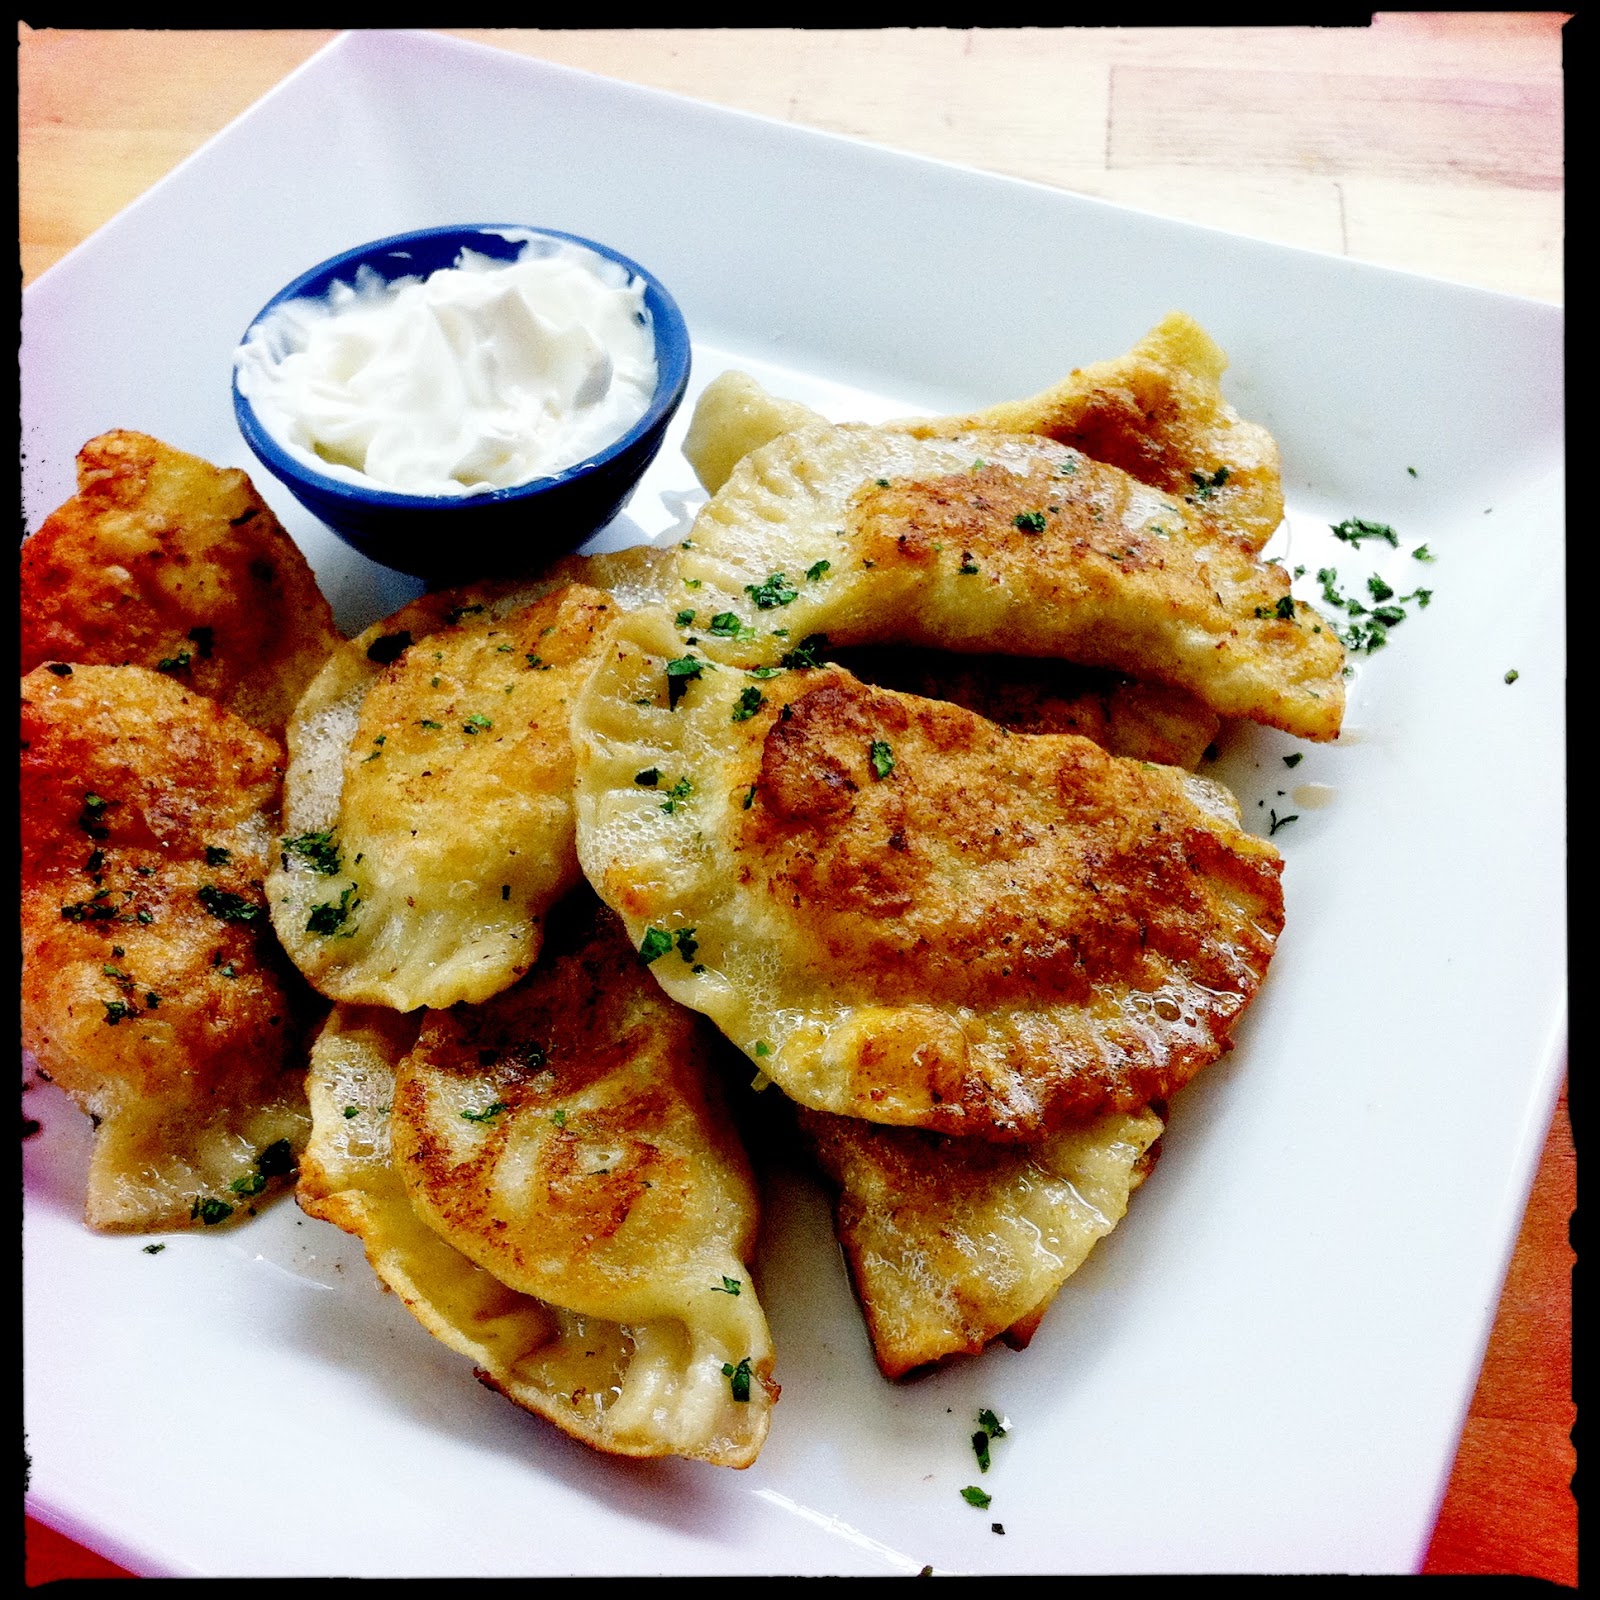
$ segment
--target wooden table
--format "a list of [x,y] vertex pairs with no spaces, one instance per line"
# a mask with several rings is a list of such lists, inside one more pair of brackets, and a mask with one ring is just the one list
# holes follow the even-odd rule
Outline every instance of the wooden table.
[[[1561,13],[1380,14],[1370,28],[1176,29],[451,31],[482,43],[731,106],[1250,234],[1560,303],[1563,221]],[[47,269],[334,36],[331,32],[87,32],[20,28],[20,250],[25,282]],[[1564,1098],[1555,1116],[1425,1570],[1431,1573],[1519,1573],[1576,1584],[1576,1510],[1572,1495],[1569,1220],[1574,1207],[1575,1163]],[[40,1525],[29,1523],[28,1580],[118,1572]]]

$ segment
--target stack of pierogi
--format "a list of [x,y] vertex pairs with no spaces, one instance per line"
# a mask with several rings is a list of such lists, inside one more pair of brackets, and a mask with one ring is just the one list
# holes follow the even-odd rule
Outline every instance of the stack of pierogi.
[[[275,534],[260,563],[305,585],[304,563],[254,495],[190,540],[182,496],[124,486],[116,514],[81,494],[25,546],[25,802],[40,839],[25,884],[30,1049],[100,1122],[88,1216],[94,1226],[152,1228],[220,1221],[297,1163],[300,1205],[360,1237],[379,1278],[495,1389],[603,1451],[749,1465],[763,1443],[779,1388],[754,1276],[758,1192],[730,1110],[754,1090],[778,1097],[825,1178],[879,1368],[894,1378],[1001,1339],[1019,1348],[1151,1168],[1173,1094],[1222,1052],[1263,979],[1284,919],[1277,850],[1241,827],[1237,801],[1194,771],[1229,717],[1327,741],[1343,714],[1343,647],[1261,550],[1283,517],[1276,445],[1221,398],[1222,353],[1190,319],[1173,315],[1123,357],[1077,371],[1047,393],[962,417],[838,426],[729,372],[703,392],[685,449],[710,499],[680,544],[567,560],[539,575],[430,594],[348,642],[302,592],[268,654],[232,655],[233,631],[203,606],[252,565],[226,543]],[[199,500],[249,483],[144,441]],[[333,1007],[306,1048],[307,986]],[[28,587],[29,551],[72,576]],[[136,559],[123,549],[139,519],[162,546]],[[280,751],[264,707],[293,705]],[[51,556],[48,535],[64,519],[80,541]]]

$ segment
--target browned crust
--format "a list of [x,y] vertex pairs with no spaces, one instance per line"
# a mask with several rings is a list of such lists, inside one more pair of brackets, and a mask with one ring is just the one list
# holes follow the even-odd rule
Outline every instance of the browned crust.
[[281,735],[298,697],[339,640],[330,608],[302,555],[243,471],[218,468],[141,433],[118,429],[90,440],[78,454],[79,493],[53,513],[23,546],[21,560],[21,664],[23,673],[46,661],[139,666],[164,671],[186,687],[215,699],[258,728]]

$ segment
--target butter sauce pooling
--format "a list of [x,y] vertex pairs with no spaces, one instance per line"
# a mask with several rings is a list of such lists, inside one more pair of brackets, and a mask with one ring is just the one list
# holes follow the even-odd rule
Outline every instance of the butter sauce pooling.
[[618,264],[567,241],[535,239],[510,263],[464,249],[452,268],[387,282],[368,266],[360,269],[353,284],[335,283],[327,296],[286,302],[256,325],[237,356],[239,387],[280,445],[326,475],[369,488],[416,495],[471,495],[512,487],[571,467],[622,436],[647,410],[658,379],[654,342],[644,308],[644,283]]

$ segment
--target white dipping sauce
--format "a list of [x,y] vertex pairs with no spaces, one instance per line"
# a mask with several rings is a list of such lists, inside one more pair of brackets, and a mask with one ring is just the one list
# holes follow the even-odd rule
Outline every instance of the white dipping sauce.
[[644,283],[618,264],[578,245],[528,236],[530,243],[512,263],[464,249],[453,268],[388,282],[365,266],[352,284],[336,283],[326,297],[286,302],[256,324],[235,357],[237,382],[262,424],[285,450],[322,474],[371,489],[430,496],[473,495],[522,484],[573,466],[622,436],[647,411],[658,380],[654,341],[644,308]]

